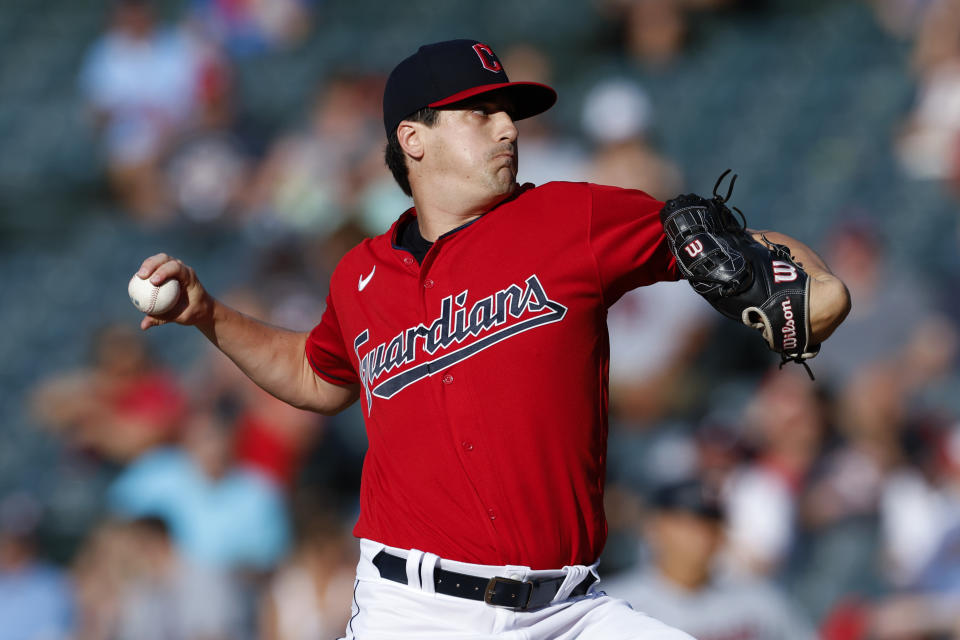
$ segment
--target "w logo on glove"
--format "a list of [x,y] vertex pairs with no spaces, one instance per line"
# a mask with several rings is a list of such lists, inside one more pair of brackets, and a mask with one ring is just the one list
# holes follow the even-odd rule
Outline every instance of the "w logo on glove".
[[699,240],[695,240],[684,247],[684,249],[690,257],[695,257],[703,251],[703,243]]
[[771,264],[775,283],[790,282],[796,281],[798,277],[797,268],[792,264],[781,261],[774,260]]

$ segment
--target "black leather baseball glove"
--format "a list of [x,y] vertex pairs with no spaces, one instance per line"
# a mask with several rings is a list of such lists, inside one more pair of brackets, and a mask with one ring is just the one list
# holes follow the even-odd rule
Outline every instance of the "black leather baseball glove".
[[676,256],[682,274],[699,294],[724,315],[760,331],[770,349],[780,354],[782,365],[790,361],[801,363],[811,372],[804,361],[819,353],[819,345],[811,344],[809,317],[810,278],[784,245],[770,242],[765,236],[758,243],[747,230],[743,214],[737,209],[739,220],[726,205],[737,176],[732,177],[726,196],[721,196],[716,192],[729,169],[718,178],[711,200],[692,194],[681,195],[666,202],[660,215],[672,253]]

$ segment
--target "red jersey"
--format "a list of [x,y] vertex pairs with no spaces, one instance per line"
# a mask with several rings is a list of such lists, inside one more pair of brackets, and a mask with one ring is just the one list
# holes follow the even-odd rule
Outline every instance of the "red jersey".
[[608,341],[605,312],[626,290],[679,276],[658,216],[662,203],[642,192],[582,183],[551,183],[541,186],[523,185],[513,196],[473,222],[438,238],[420,265],[397,241],[398,227],[417,212],[408,210],[386,234],[362,242],[343,258],[334,272],[322,322],[310,332],[305,353],[318,376],[334,384],[359,383],[369,445],[362,472],[361,513],[353,534],[396,547],[428,551],[448,559],[490,565],[516,564],[542,569],[595,562],[604,546],[607,530],[603,507],[607,430]]

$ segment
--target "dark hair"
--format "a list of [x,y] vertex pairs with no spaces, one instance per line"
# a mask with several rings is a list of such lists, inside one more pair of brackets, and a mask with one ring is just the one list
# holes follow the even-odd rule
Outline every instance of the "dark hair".
[[129,521],[129,525],[137,531],[146,534],[155,536],[159,538],[169,539],[171,534],[170,527],[165,516],[154,514],[147,514]]
[[[388,134],[385,152],[385,161],[399,186],[407,196],[412,196],[405,154],[400,144],[395,130]],[[422,123],[429,127],[433,127],[439,119],[439,110],[429,107],[425,107],[403,119],[408,121]]]

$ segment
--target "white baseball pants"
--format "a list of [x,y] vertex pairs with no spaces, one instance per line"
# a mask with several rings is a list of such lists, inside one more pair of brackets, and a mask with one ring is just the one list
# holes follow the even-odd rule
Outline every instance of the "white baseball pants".
[[[584,596],[569,598],[569,592],[591,572],[596,575],[596,566],[573,566],[551,571],[532,571],[528,567],[478,565],[446,560],[425,552],[392,548],[364,538],[361,542],[361,556],[358,566],[351,617],[343,640],[693,640],[690,636],[631,608],[626,601],[610,597],[594,588]],[[519,580],[567,576],[558,593],[549,605],[531,611],[516,611],[490,606],[483,602],[434,593],[433,570],[438,565],[443,569],[486,578],[500,576]],[[407,585],[381,578],[371,559],[382,549],[407,559]]]

